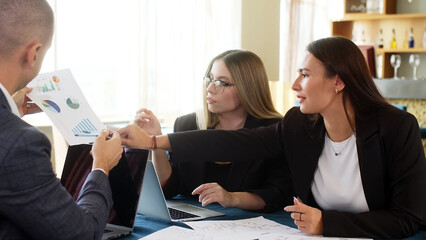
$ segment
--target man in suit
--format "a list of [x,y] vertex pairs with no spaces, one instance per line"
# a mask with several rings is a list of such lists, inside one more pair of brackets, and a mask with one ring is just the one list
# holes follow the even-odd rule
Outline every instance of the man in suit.
[[[16,103],[24,103],[25,92],[29,90],[25,87],[39,72],[45,54],[52,42],[54,19],[52,10],[45,0],[0,0],[0,182],[0,239],[100,239],[107,220],[112,201],[111,191],[108,180],[108,173],[118,162],[122,154],[121,142],[118,134],[103,130],[95,142],[92,149],[93,161],[92,171],[87,178],[76,203],[62,185],[53,171],[50,159],[51,146],[48,138],[34,127],[21,120],[18,108]],[[24,90],[18,92],[14,101],[11,95],[24,88]],[[108,137],[108,133],[112,133],[112,138]]]

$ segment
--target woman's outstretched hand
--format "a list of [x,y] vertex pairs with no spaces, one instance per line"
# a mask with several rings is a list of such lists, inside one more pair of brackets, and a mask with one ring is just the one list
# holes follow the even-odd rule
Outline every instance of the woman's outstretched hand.
[[152,148],[152,137],[135,124],[131,124],[127,126],[116,131],[120,134],[122,144],[128,147],[138,148],[142,148],[147,149]]

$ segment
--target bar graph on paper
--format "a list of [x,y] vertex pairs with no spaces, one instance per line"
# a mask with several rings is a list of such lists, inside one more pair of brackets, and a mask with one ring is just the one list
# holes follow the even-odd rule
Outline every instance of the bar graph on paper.
[[79,122],[76,126],[72,128],[72,131],[76,137],[93,137],[98,135],[99,131],[94,125],[88,118],[84,118],[83,120]]

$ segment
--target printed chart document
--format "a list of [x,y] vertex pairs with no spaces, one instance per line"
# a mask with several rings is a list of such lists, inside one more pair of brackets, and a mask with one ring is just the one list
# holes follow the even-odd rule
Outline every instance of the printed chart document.
[[237,220],[209,221],[187,222],[185,223],[199,233],[203,233],[208,236],[215,236],[216,239],[277,239],[275,240],[284,239],[288,239],[290,236],[294,239],[302,239],[308,235],[301,232],[297,229],[286,226],[260,216],[261,217],[257,217],[246,219]]
[[[196,221],[184,222],[195,230],[174,226],[163,229],[140,239],[141,240],[179,239],[192,240],[232,240],[236,239],[241,240],[316,240],[325,239],[320,235],[314,235],[303,233],[297,229],[286,226],[260,216],[252,218],[239,220],[209,221]],[[327,237],[326,240],[342,240],[346,238],[331,238]],[[354,240],[355,238],[350,239]]]
[[77,83],[71,73],[72,72],[68,69],[45,73],[40,74],[27,85],[33,88],[32,92],[28,94],[28,97],[42,109],[48,116],[56,127],[61,133],[69,145],[86,144],[94,141],[96,137],[104,127],[104,125],[95,114],[89,105]]
[[166,240],[164,239],[171,240],[215,240],[217,239],[212,236],[207,236],[207,235],[203,233],[199,233],[193,230],[177,226],[172,226],[153,233],[143,238],[140,238],[140,240]]

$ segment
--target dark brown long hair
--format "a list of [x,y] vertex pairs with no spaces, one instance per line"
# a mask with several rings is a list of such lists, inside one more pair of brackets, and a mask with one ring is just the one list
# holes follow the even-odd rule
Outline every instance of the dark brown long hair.
[[345,84],[345,88],[343,90],[343,102],[349,100],[353,107],[357,118],[362,118],[379,108],[384,106],[389,105],[378,90],[374,82],[364,57],[358,46],[354,44],[351,40],[341,37],[328,37],[311,42],[307,47],[307,50],[323,64],[326,70],[326,77],[332,77],[338,75]]

